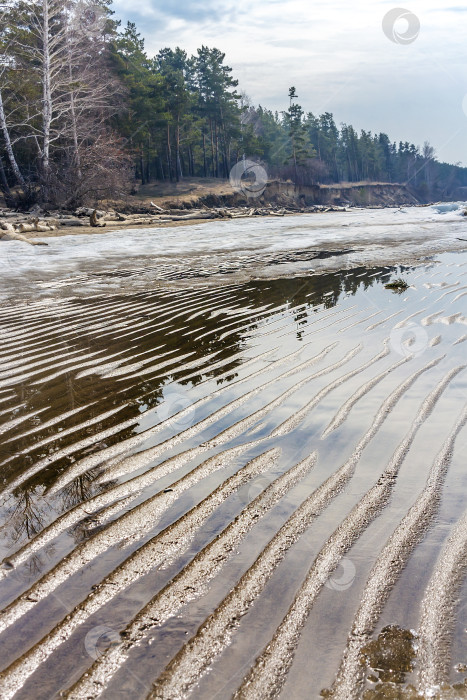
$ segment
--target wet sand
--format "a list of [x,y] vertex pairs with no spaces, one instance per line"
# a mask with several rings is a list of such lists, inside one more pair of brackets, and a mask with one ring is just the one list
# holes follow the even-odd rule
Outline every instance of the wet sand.
[[[467,253],[442,253],[414,266],[352,265],[352,257],[333,256],[338,270],[302,276],[297,251],[276,251],[270,267],[287,269],[296,276],[240,282],[187,276],[151,281],[140,266],[98,277],[82,269],[79,281],[68,276],[40,283],[23,274],[17,301],[5,303],[0,323],[0,559],[0,640],[2,644],[1,697],[150,698],[317,698],[404,697],[449,697],[466,676],[465,564],[467,551],[465,501],[467,286]],[[411,286],[400,295],[384,288],[385,283],[401,275]]]
[[2,242],[0,249],[0,299],[19,300],[54,298],[59,294],[87,296],[102,293],[129,292],[164,286],[204,286],[208,280],[214,286],[263,279],[294,277],[363,266],[381,266],[400,263],[418,264],[441,252],[467,250],[467,218],[462,215],[465,206],[462,202],[426,207],[411,207],[404,209],[353,209],[348,212],[333,212],[295,216],[199,222],[194,225],[163,229],[137,228],[95,235],[73,235],[47,238],[48,246],[29,246],[17,241]]
[[[47,243],[47,239],[52,239],[66,236],[87,235],[103,235],[128,230],[132,222],[126,221],[121,222],[107,222],[105,226],[99,227],[91,227],[90,225],[76,226],[62,226],[54,231],[50,231],[45,235],[38,232],[28,232],[27,237],[34,240],[41,240]],[[151,231],[155,234],[160,230],[196,225],[200,225],[200,220],[175,221],[155,223],[150,225],[140,225],[133,227],[137,230],[142,229]],[[222,224],[222,220],[216,219],[207,219],[206,221],[210,223],[216,222]]]

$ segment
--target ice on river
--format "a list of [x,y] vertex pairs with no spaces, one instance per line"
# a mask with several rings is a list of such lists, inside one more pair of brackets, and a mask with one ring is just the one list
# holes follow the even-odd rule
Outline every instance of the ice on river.
[[49,246],[29,246],[17,241],[0,242],[0,295],[13,289],[33,292],[61,281],[65,284],[99,274],[99,285],[105,287],[105,276],[128,269],[130,278],[137,267],[139,278],[151,270],[150,279],[177,279],[240,274],[245,278],[245,270],[252,277],[274,277],[363,264],[413,261],[427,254],[466,247],[461,238],[467,239],[467,219],[463,215],[467,203],[458,202],[419,207],[372,209],[353,208],[349,211],[279,217],[249,218],[167,228],[139,228],[87,235],[79,234],[44,238]]

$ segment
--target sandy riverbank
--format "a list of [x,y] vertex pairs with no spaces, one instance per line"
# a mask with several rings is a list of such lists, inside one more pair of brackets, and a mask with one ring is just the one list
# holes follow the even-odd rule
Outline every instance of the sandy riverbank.
[[[27,303],[3,303],[0,319],[0,560],[0,632],[2,639],[1,692],[46,700],[69,690],[69,698],[132,697],[144,700],[153,684],[157,697],[231,697],[235,688],[252,688],[248,697],[276,696],[292,687],[298,698],[331,686],[338,698],[357,698],[382,673],[379,658],[385,658],[400,698],[408,683],[452,684],[465,676],[455,669],[465,661],[466,610],[459,603],[467,542],[465,518],[466,254],[443,254],[416,268],[358,265],[350,256],[335,272],[253,281],[193,287],[193,278],[241,255],[254,256],[260,272],[287,252],[274,249],[277,237],[266,220],[231,227],[228,240],[213,238],[211,226],[171,233],[172,258],[164,287],[159,253],[151,276],[152,233],[140,232],[138,261],[109,256],[109,246],[125,246],[125,235],[57,238],[49,248],[32,249],[35,284]],[[309,237],[310,223],[294,218],[279,224],[292,256]],[[374,222],[354,220],[352,236],[368,241],[369,231],[391,228],[375,214]],[[427,225],[409,211],[391,234],[394,239]],[[402,295],[387,290],[384,283],[402,274],[410,286]],[[184,245],[198,256],[191,270],[182,270]],[[10,271],[24,290],[29,272],[12,266]],[[77,274],[69,294],[69,263]],[[436,217],[432,227],[458,226],[455,219],[442,225]],[[380,635],[383,625],[400,625]],[[179,274],[184,287],[173,288]]]
[[[257,197],[249,197],[240,191],[235,191],[230,181],[211,178],[187,178],[177,183],[161,182],[138,186],[136,192],[124,200],[100,202],[98,208],[107,211],[119,212],[142,219],[154,217],[161,211],[190,215],[195,208],[204,212],[224,210],[227,218],[235,212],[247,215],[249,211],[257,209],[254,218],[260,215],[265,216],[269,207],[273,212],[286,211],[288,215],[315,212],[320,214],[323,210],[352,209],[356,207],[381,208],[399,206],[413,206],[419,204],[413,195],[401,184],[362,182],[296,187],[291,182],[273,181],[268,182],[265,191]],[[133,227],[130,221],[107,221],[105,227],[93,227],[89,225],[67,226],[62,220],[56,231],[48,231],[46,237],[111,233]],[[145,224],[143,228],[156,229],[195,225],[200,221],[162,221]],[[27,239],[42,240],[45,234],[33,231],[24,233]],[[35,215],[24,214],[23,221],[32,220]],[[52,211],[52,218],[59,213]],[[84,224],[88,217],[80,222]],[[14,220],[6,218],[6,222]]]

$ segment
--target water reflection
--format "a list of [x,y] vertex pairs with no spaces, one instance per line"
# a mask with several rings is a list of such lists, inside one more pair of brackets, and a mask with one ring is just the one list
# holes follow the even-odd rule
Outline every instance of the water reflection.
[[[221,387],[239,378],[237,370],[243,363],[243,354],[254,331],[273,320],[276,315],[289,316],[301,329],[321,310],[334,308],[342,297],[367,289],[392,273],[392,268],[360,268],[310,277],[259,281],[232,287],[216,313],[211,312],[209,294],[202,297],[200,313],[193,313],[198,299],[192,297],[184,303],[184,293],[147,293],[112,297],[104,315],[100,313],[103,299],[72,299],[66,306],[72,312],[38,311],[30,338],[23,334],[25,363],[29,365],[50,347],[58,348],[35,371],[17,372],[17,381],[9,380],[9,385],[17,397],[5,403],[5,409],[23,400],[24,406],[19,413],[38,414],[1,435],[0,452],[3,482],[6,486],[37,462],[47,460],[48,456],[76,445],[71,455],[57,458],[15,489],[13,501],[9,499],[1,533],[7,548],[33,536],[58,513],[66,511],[99,493],[103,487],[95,482],[100,470],[93,469],[69,483],[51,503],[45,495],[58,476],[73,462],[137,434],[140,414],[156,407],[164,400],[165,387],[176,384],[189,390],[212,379]],[[120,376],[107,376],[98,366],[118,355],[120,360]],[[124,375],[125,366],[138,357],[149,358],[140,374],[136,371]],[[98,435],[115,425],[126,424],[133,418],[135,423],[99,440]],[[5,343],[4,360],[18,359],[18,347]],[[12,324],[2,323],[3,330],[20,333],[22,327],[20,314]],[[46,426],[64,414],[81,409],[63,421]],[[62,371],[48,369],[49,365],[61,365],[57,358],[67,363]],[[79,443],[94,435],[96,440],[80,449]],[[175,313],[164,312],[164,305],[175,305]],[[103,419],[98,418],[113,409],[119,409],[115,414]],[[106,327],[116,325],[125,331],[106,331]],[[162,358],[168,367],[158,370]],[[161,307],[165,322],[161,322],[158,311]],[[303,333],[297,329],[296,338],[301,341]],[[93,357],[80,364],[81,356]],[[68,368],[72,356],[76,367]],[[41,326],[45,329],[43,335],[36,332]],[[87,367],[83,377],[82,364]]]
[[[460,359],[463,351],[453,347],[465,325],[458,301],[434,333],[428,324],[451,278],[455,292],[459,274],[451,260],[451,269],[359,268],[327,274],[197,289],[153,289],[131,294],[103,295],[89,299],[60,296],[54,306],[23,307],[17,316],[7,314],[0,323],[3,334],[0,349],[0,407],[4,424],[0,433],[1,499],[1,551],[5,572],[9,562],[33,581],[43,575],[51,595],[60,584],[75,606],[95,589],[107,590],[101,583],[112,571],[121,597],[115,605],[123,624],[154,596],[154,581],[138,580],[164,563],[153,557],[159,532],[166,532],[168,547],[185,537],[185,524],[191,522],[190,539],[173,571],[177,571],[252,504],[235,496],[259,482],[263,491],[316,451],[317,465],[301,483],[291,481],[282,497],[278,510],[250,520],[260,531],[259,539],[251,538],[238,561],[226,566],[216,583],[217,602],[255,559],[286,517],[291,517],[304,498],[341,467],[364,435],[370,436],[350,472],[351,489],[329,493],[329,509],[316,528],[324,541],[379,474],[412,421],[419,402]],[[387,693],[390,685],[407,686],[411,670],[410,641],[402,629],[391,627],[365,649],[369,691]],[[388,340],[396,322],[413,316],[420,325],[422,312],[428,317],[426,346],[418,358],[395,350]],[[403,472],[391,482],[396,506],[383,514],[388,531],[406,509],[405,495],[421,487],[428,456],[423,452],[416,476]],[[465,399],[464,385],[457,375],[441,398],[449,409],[436,414],[440,431],[448,424],[452,408]],[[383,288],[388,278],[402,274],[412,281],[430,275],[434,283],[397,297]],[[151,555],[120,576],[119,567],[147,544]],[[290,590],[297,590],[304,572],[292,557]],[[382,404],[394,395],[397,399],[381,414],[374,435],[369,431]],[[254,460],[279,447],[280,452],[261,469]],[[274,602],[285,612],[288,592],[284,589]],[[4,601],[15,595],[15,580],[10,576]],[[47,605],[37,635],[47,633]],[[366,557],[373,558],[378,538],[372,538]],[[441,348],[427,342],[435,333],[440,335]],[[423,436],[432,428],[426,415],[428,426],[417,424]],[[127,598],[128,580],[139,588]],[[196,521],[202,503],[206,520]]]

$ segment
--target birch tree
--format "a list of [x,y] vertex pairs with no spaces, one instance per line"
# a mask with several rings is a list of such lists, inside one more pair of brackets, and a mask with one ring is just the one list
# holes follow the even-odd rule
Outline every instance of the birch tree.
[[21,186],[26,187],[26,183],[16,160],[11,141],[10,135],[6,118],[3,104],[2,91],[0,86],[0,127],[4,140],[6,152],[13,172],[18,182]]
[[[12,0],[8,14],[7,40],[10,72],[32,73],[36,87],[36,94],[28,92],[26,114],[17,125],[17,140],[33,140],[39,165],[40,185],[44,201],[57,199],[57,190],[63,189],[64,180],[70,182],[72,169],[76,178],[73,189],[79,188],[79,182],[83,177],[83,156],[100,132],[115,109],[118,82],[104,65],[106,34],[109,23],[105,3],[99,5],[89,0],[36,0],[26,3],[21,0]],[[12,168],[19,181],[19,176],[12,163]],[[64,168],[68,175],[64,179]]]
[[[10,165],[17,181],[21,186],[25,187],[26,183],[20,169],[15,156],[10,136],[3,100],[2,86],[4,82],[9,61],[8,52],[8,35],[6,29],[6,14],[7,6],[0,4],[0,129],[3,136],[5,148]],[[7,190],[9,190],[4,173],[3,164],[1,166],[2,181]]]

